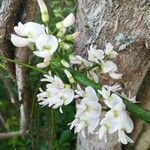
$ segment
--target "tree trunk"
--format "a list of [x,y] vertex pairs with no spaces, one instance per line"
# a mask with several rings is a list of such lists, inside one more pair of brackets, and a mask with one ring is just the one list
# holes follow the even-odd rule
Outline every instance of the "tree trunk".
[[[87,49],[91,43],[96,44],[99,48],[103,48],[106,42],[111,42],[115,46],[115,50],[118,51],[119,55],[115,61],[119,68],[119,73],[123,73],[123,79],[119,81],[123,87],[123,92],[127,94],[130,92],[132,97],[133,96],[137,95],[137,100],[142,101],[139,103],[145,107],[150,106],[150,101],[148,99],[150,92],[150,87],[146,84],[150,83],[149,78],[150,73],[147,73],[150,67],[150,15],[150,0],[106,0],[78,0],[77,23],[77,31],[80,31],[81,33],[80,37],[76,44],[76,52],[84,56],[86,55]],[[108,143],[98,140],[98,136],[90,135],[83,139],[79,133],[78,135],[77,146],[77,150],[99,150],[122,149],[120,144],[117,144],[117,136],[111,136]],[[139,149],[142,147],[143,150],[148,150],[150,147],[150,139],[149,128],[146,124],[141,121],[136,121],[134,118],[135,122],[135,128],[132,136],[135,142],[136,143],[131,145],[123,147],[126,149]],[[106,78],[100,82],[107,84],[112,84],[118,81]]]

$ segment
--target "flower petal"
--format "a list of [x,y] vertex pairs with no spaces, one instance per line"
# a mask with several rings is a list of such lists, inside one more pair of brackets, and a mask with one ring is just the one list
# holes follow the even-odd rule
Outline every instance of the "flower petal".
[[30,43],[27,38],[23,38],[19,36],[12,34],[11,35],[11,41],[13,44],[14,45],[17,47],[24,47],[30,44]]

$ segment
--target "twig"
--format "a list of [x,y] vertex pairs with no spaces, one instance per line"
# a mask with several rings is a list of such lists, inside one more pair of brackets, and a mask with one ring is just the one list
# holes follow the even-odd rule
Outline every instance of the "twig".
[[0,140],[1,140],[13,137],[20,136],[22,135],[22,131],[13,131],[15,132],[2,133],[0,133]]

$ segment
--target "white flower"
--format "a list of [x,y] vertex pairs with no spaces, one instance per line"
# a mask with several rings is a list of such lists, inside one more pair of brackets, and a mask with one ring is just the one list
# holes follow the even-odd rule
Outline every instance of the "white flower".
[[45,78],[41,79],[41,81],[48,82],[49,82],[46,86],[46,91],[44,91],[40,89],[40,93],[37,95],[38,99],[40,105],[44,106],[48,105],[49,107],[53,106],[54,110],[55,109],[59,107],[60,107],[60,111],[62,114],[62,105],[67,105],[72,102],[72,101],[74,98],[74,92],[70,87],[70,86],[63,83],[61,79],[56,76],[53,77],[51,74],[51,72],[49,72],[49,75],[44,75]]
[[107,62],[102,61],[102,67],[101,65],[102,69],[102,73],[105,73],[103,74],[108,73],[111,78],[116,79],[121,79],[122,78],[122,74],[118,73],[117,72],[118,69],[116,64],[111,61],[105,61]]
[[92,46],[94,45],[91,45],[89,50],[88,51],[88,60],[92,62],[99,63],[101,63],[99,61],[103,60],[104,56],[104,52],[102,50],[98,49],[95,49],[97,48]]
[[125,108],[126,108],[124,104],[122,103],[121,105],[121,103],[117,105],[108,112],[107,112],[105,116],[107,117],[105,118],[109,118],[109,121],[110,119],[113,123],[113,127],[114,126],[113,130],[110,130],[110,133],[114,133],[114,132],[118,131],[118,135],[119,137],[118,141],[122,142],[123,144],[127,144],[127,142],[132,142],[130,143],[134,142],[125,134],[125,132],[127,133],[131,133],[133,129],[133,122],[129,116],[128,116],[126,111]]
[[109,90],[104,87],[103,86],[101,90],[98,90],[98,91],[102,96],[104,99],[105,104],[110,108],[112,108],[118,104],[123,102],[121,98],[121,97],[114,93],[111,94],[110,87]]
[[87,72],[87,75],[89,78],[97,83],[99,82],[99,78],[97,74],[96,73],[97,68],[95,68],[91,69],[91,70]]
[[44,35],[39,36],[37,40],[36,41],[36,48],[37,46],[38,50],[43,51],[49,51],[49,53],[53,54],[56,50],[58,47],[58,41],[56,37],[52,35],[48,35],[44,34]]
[[127,99],[133,103],[138,103],[140,101],[136,101],[136,96],[131,97],[131,93],[129,92],[128,96],[122,92],[121,95],[122,96]]
[[120,142],[124,144],[127,144],[129,142],[130,143],[134,143],[134,142],[131,138],[127,136],[124,129],[120,129],[118,132],[118,138],[119,136],[118,142]]
[[121,97],[114,93],[112,94],[111,95],[108,100],[104,100],[105,104],[109,107],[112,108],[118,104],[123,102],[122,101]]
[[107,43],[106,45],[106,49],[104,50],[105,54],[106,55],[111,58],[117,58],[115,57],[119,54],[115,51],[113,51],[114,46],[110,43]]
[[98,102],[98,101],[93,100],[93,102],[90,98],[89,100],[89,97],[85,97],[87,98],[83,98],[80,104],[77,105],[77,111],[76,116],[79,116],[83,114],[83,112],[86,117],[94,118],[98,118],[100,116],[101,112],[101,106]]
[[117,83],[112,86],[106,85],[103,86],[109,91],[116,92],[116,91],[120,91],[122,88],[120,84]]
[[42,63],[40,63],[36,66],[42,68],[43,68],[49,65],[51,57],[52,57],[53,53],[57,50],[58,46],[58,42],[56,37],[52,35],[47,35],[46,34],[39,36],[39,37],[36,41],[36,47],[39,49],[36,51],[34,51],[34,53],[36,56],[44,58],[44,62]]
[[98,102],[99,100],[95,91],[91,86],[90,88],[90,86],[85,88],[85,91],[82,90],[79,84],[77,86],[77,90],[75,90],[75,91],[79,97],[81,97],[89,99],[89,100]]
[[92,67],[93,65],[93,63],[85,59],[78,55],[75,56],[71,55],[69,56],[70,60],[71,65],[72,64],[76,64],[81,65],[82,64],[87,67]]
[[97,127],[99,123],[99,118],[92,118],[88,117],[83,114],[79,117],[77,117],[69,124],[67,125],[71,125],[70,128],[71,130],[74,126],[75,127],[74,132],[76,133],[81,132],[82,136],[85,137],[85,131],[86,127],[89,135],[89,133],[93,134],[94,131]]
[[109,119],[106,118],[102,119],[102,121],[100,123],[101,126],[98,132],[97,132],[99,135],[99,139],[101,140],[105,140],[103,141],[107,142],[107,137],[108,131],[111,126],[111,123],[107,120]]
[[132,143],[133,141],[125,134],[127,133],[131,133],[133,129],[133,123],[129,116],[127,114],[125,109],[125,105],[122,103],[119,104],[114,107],[109,111],[105,114],[105,118],[101,121],[100,126],[101,124],[101,127],[99,131],[99,137],[100,139],[104,139],[106,142],[107,140],[106,134],[108,133],[111,134],[116,132],[117,130],[118,134],[118,141],[124,144],[128,144],[126,143],[128,142]]
[[77,96],[82,97],[81,103],[77,104],[77,110],[74,121],[71,123],[69,124],[71,125],[70,128],[73,129],[71,128],[75,127],[75,133],[80,132],[83,136],[84,138],[85,134],[84,133],[86,127],[88,132],[89,133],[93,133],[96,128],[97,127],[99,123],[99,119],[101,114],[101,106],[98,102],[98,98],[95,91],[92,87],[87,87],[84,92],[78,84],[78,90],[74,91],[79,95]]
[[42,21],[45,23],[48,23],[49,19],[49,16],[47,7],[44,1],[42,0],[36,0],[38,1],[38,5],[39,5],[42,17]]
[[82,60],[80,58],[82,57],[78,55],[75,56],[71,55],[69,55],[71,65],[72,64],[78,64],[78,65],[82,64]]
[[102,90],[98,90],[99,94],[101,94],[102,97],[106,100],[108,100],[110,98],[111,92],[112,91],[107,90],[104,86],[100,89]]
[[34,43],[39,36],[43,34],[45,34],[45,27],[43,25],[36,23],[32,22],[28,22],[24,24],[23,25],[20,21],[18,24],[19,25],[14,27],[15,32],[19,35],[16,35],[12,34],[11,36],[11,40],[14,45],[18,47],[23,47],[29,45],[30,43]]

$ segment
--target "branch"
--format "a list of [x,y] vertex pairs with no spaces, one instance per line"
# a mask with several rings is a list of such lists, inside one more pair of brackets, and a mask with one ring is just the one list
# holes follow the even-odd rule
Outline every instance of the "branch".
[[15,132],[2,133],[0,133],[0,140],[1,140],[13,137],[20,136],[22,135],[22,131],[13,131]]

